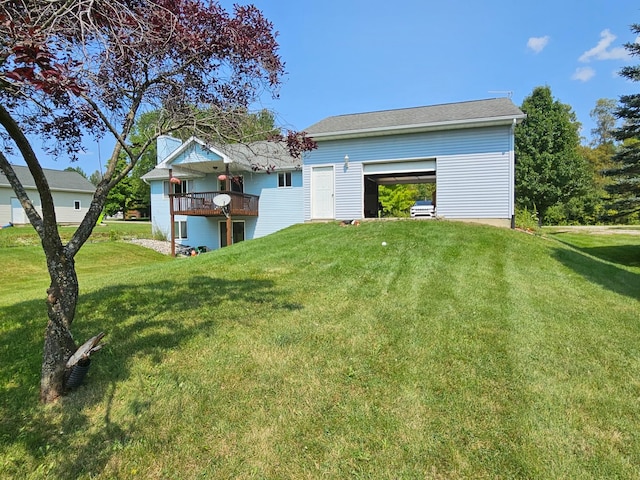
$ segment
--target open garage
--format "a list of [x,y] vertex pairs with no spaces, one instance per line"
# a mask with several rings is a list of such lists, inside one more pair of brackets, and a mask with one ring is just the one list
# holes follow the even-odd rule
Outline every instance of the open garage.
[[412,161],[363,163],[364,185],[364,218],[375,218],[380,216],[379,186],[401,185],[414,184],[436,184],[436,163],[435,159],[425,159]]
[[305,199],[305,220],[370,218],[378,216],[379,208],[378,192],[381,185],[436,183],[438,218],[480,222],[508,227],[512,223],[514,212],[514,127],[526,116],[508,97],[467,102],[329,117],[305,130],[317,142],[318,148],[303,155],[303,184]]

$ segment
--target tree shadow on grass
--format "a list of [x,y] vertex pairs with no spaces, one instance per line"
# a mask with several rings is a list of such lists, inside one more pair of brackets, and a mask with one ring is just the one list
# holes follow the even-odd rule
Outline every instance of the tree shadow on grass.
[[618,246],[582,247],[573,247],[587,254],[604,260],[610,262],[631,267],[640,267],[640,245],[620,245]]
[[[108,344],[96,357],[84,385],[54,406],[42,406],[37,402],[44,326],[46,311],[43,300],[28,301],[5,308],[0,319],[0,418],[0,476],[22,476],[24,456],[4,454],[13,450],[29,455],[32,465],[40,465],[42,477],[61,478],[75,478],[79,476],[93,476],[101,472],[113,453],[135,435],[136,424],[118,425],[111,421],[111,405],[119,382],[129,378],[133,362],[142,358],[155,363],[161,362],[166,355],[198,335],[214,335],[221,322],[240,322],[250,326],[254,320],[252,312],[301,309],[302,305],[287,303],[287,293],[277,289],[271,280],[247,279],[229,280],[196,275],[183,282],[165,280],[146,283],[134,288],[129,285],[110,286],[81,296],[74,324],[74,336],[79,343],[101,331],[106,331]],[[103,425],[97,425],[86,412],[91,406],[106,402]],[[134,409],[149,408],[141,401],[140,405],[130,405]]]
[[640,267],[640,244],[633,243],[626,245],[615,245],[595,246],[585,247],[576,245],[554,235],[549,237],[569,247],[609,262],[631,267]]
[[599,247],[580,249],[562,242],[571,248],[559,248],[555,250],[553,256],[560,262],[588,280],[616,293],[640,300],[640,275],[612,264],[610,258],[619,258],[620,252],[620,247]]

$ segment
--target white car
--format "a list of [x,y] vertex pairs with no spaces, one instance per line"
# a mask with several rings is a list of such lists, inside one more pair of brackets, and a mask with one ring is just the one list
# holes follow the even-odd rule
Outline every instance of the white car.
[[435,208],[431,200],[418,200],[410,209],[410,217],[417,217],[421,216],[428,217],[435,217]]

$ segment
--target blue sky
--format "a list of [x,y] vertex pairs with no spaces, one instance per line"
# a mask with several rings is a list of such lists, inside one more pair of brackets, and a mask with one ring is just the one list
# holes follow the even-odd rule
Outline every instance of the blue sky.
[[[280,51],[288,72],[277,101],[265,96],[261,106],[276,110],[278,122],[287,128],[301,130],[328,116],[489,98],[510,95],[517,106],[536,86],[548,85],[556,99],[572,107],[583,126],[583,136],[589,138],[593,124],[589,115],[599,98],[618,99],[621,94],[640,93],[640,82],[632,83],[616,75],[622,66],[640,63],[640,59],[628,57],[622,45],[637,40],[628,27],[633,23],[640,23],[640,2],[636,0],[540,0],[533,2],[498,0],[398,0],[392,1],[370,0],[254,0],[254,4],[271,20],[279,34]],[[77,165],[89,174],[99,168],[97,144],[90,144]],[[44,160],[44,167],[63,169],[69,164],[64,160]],[[100,146],[102,161],[107,157],[111,142],[103,141]],[[233,2],[224,0],[221,4],[230,8]]]

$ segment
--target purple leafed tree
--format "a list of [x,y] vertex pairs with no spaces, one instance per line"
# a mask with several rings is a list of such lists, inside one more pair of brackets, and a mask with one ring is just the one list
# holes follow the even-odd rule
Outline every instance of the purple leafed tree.
[[[30,221],[40,237],[50,277],[47,299],[48,320],[45,333],[40,392],[42,402],[50,402],[64,394],[69,370],[67,363],[78,349],[71,333],[78,297],[78,281],[74,264],[75,256],[91,234],[111,188],[125,177],[159,136],[187,127],[197,132],[224,132],[227,137],[240,122],[235,115],[243,115],[260,94],[268,92],[276,96],[284,71],[273,26],[255,6],[236,6],[230,13],[214,1],[184,0],[0,0],[0,132],[3,142],[0,151],[0,169],[8,178]],[[58,232],[53,199],[39,160],[29,139],[38,138],[44,142],[46,155],[74,157],[82,150],[82,140],[84,135],[97,136],[112,135],[116,143],[86,215],[68,243],[63,243]],[[8,160],[9,151],[17,151],[25,161],[35,181],[41,201],[41,212],[36,209]],[[135,120],[140,114],[152,110],[159,112],[156,123],[147,136],[134,145],[130,139]],[[297,156],[314,146],[303,133],[289,132],[277,139],[286,142],[292,155]],[[119,158],[126,158],[126,168],[115,168]]]

